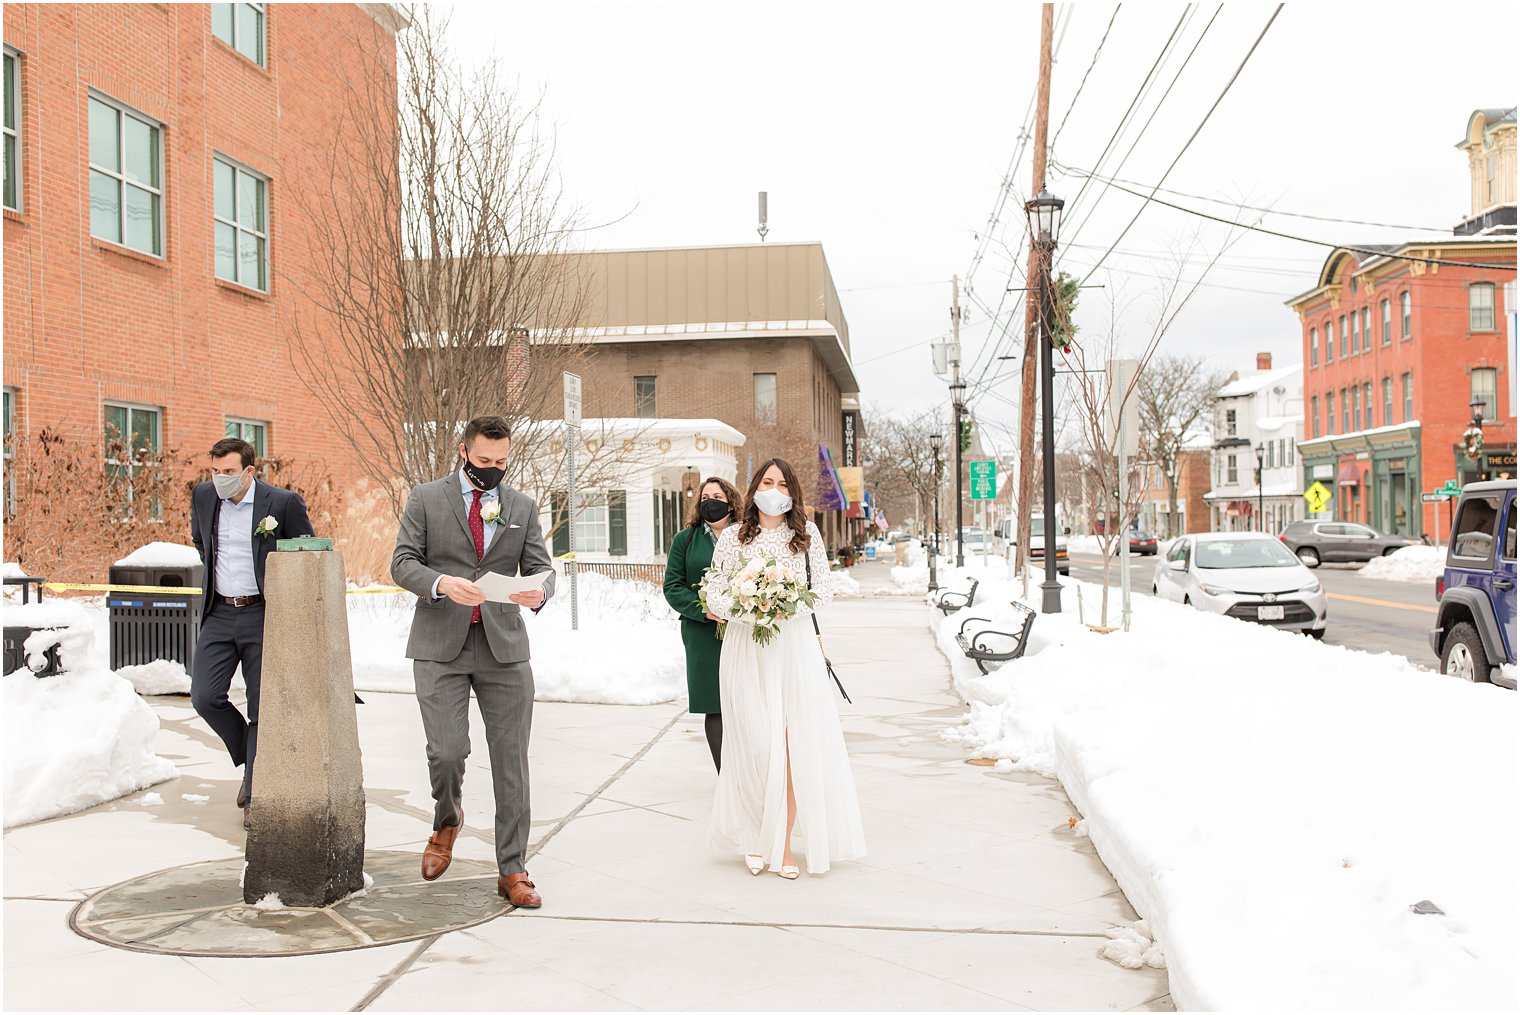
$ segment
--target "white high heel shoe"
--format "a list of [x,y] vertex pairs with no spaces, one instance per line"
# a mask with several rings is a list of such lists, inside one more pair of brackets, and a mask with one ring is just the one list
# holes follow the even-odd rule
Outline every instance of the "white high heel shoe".
[[759,875],[764,870],[764,857],[758,854],[746,854],[744,857],[745,864],[751,875]]
[[784,864],[777,869],[778,876],[790,880],[794,880],[798,878],[800,873],[799,868],[795,865],[786,865]]

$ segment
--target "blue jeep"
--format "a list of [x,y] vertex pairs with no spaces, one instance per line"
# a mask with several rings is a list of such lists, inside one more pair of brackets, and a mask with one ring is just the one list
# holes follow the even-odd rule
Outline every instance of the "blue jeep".
[[[1464,487],[1455,509],[1444,574],[1437,582],[1438,605],[1436,626],[1430,633],[1430,643],[1441,664],[1441,672],[1473,681],[1490,681],[1514,690],[1516,622],[1516,487],[1512,481],[1473,482]],[[1508,663],[1508,674],[1500,666]]]

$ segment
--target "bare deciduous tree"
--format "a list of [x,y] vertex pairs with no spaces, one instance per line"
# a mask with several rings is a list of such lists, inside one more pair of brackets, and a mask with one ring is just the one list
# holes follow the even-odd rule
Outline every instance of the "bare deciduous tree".
[[921,529],[931,525],[935,490],[934,453],[929,436],[944,429],[936,410],[929,410],[905,417],[894,416],[874,407],[867,415],[866,435],[863,446],[863,459],[871,463],[868,479],[874,486],[883,506],[889,506],[899,517],[911,511]]
[[411,486],[445,475],[454,465],[462,422],[487,412],[505,415],[515,428],[509,482],[518,483],[532,467],[540,487],[556,482],[540,473],[556,457],[545,446],[563,431],[542,422],[561,417],[561,374],[582,362],[590,349],[581,326],[589,286],[569,247],[579,228],[579,213],[565,201],[556,168],[554,138],[541,128],[539,109],[506,85],[493,62],[467,73],[445,41],[446,20],[420,4],[411,23],[397,32],[394,69],[385,46],[371,46],[335,101],[344,107],[342,125],[307,170],[315,182],[301,209],[313,232],[313,285],[291,325],[302,378],[324,407],[335,429],[356,452],[355,465],[387,493],[398,515]]
[[1176,524],[1182,453],[1188,434],[1208,423],[1208,410],[1214,394],[1224,382],[1221,373],[1208,367],[1202,356],[1168,355],[1157,356],[1140,378],[1136,403],[1142,455],[1161,470],[1169,494],[1166,538],[1177,537]]

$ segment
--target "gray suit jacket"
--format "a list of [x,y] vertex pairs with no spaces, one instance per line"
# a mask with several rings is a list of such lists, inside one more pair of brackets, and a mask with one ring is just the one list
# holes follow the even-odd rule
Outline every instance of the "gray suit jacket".
[[[418,597],[407,650],[407,658],[441,662],[453,661],[462,652],[470,625],[471,609],[444,598],[431,600],[432,587],[441,574],[474,579],[490,571],[512,576],[552,572],[545,586],[546,599],[554,593],[553,565],[541,534],[536,503],[531,498],[504,485],[498,489],[502,507],[495,534],[482,561],[478,562],[457,472],[412,490],[400,524],[391,570],[393,582]],[[482,605],[482,623],[494,657],[500,663],[526,662],[530,657],[529,641],[518,604],[488,602]]]

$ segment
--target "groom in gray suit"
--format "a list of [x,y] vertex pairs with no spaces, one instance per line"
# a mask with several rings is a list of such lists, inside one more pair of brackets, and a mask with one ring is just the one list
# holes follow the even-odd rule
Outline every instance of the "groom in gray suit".
[[[498,893],[517,907],[538,908],[542,901],[523,866],[530,822],[527,753],[534,697],[529,645],[520,608],[540,609],[554,590],[553,566],[543,540],[534,500],[501,484],[509,453],[511,428],[501,416],[482,416],[468,422],[460,448],[460,468],[448,477],[413,488],[403,515],[392,562],[392,580],[418,597],[406,655],[413,660],[417,696],[426,737],[432,794],[435,801],[434,832],[423,852],[422,878],[433,881],[447,870],[462,821],[461,788],[469,749],[468,704],[472,687],[485,725],[496,804],[495,833],[499,870]],[[472,580],[489,572],[527,576],[550,572],[543,589],[512,595],[509,603],[489,602]]]

